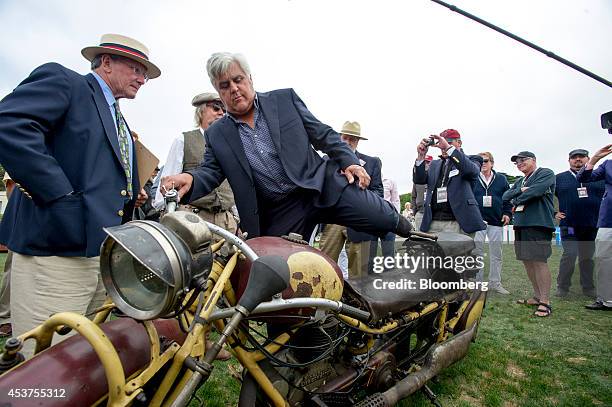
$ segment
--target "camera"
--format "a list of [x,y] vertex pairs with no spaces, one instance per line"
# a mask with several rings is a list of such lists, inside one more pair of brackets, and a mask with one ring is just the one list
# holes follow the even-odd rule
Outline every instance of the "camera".
[[435,138],[431,136],[430,136],[427,144],[428,148],[429,146],[433,146],[437,143]]
[[612,111],[611,111],[601,115],[601,127],[608,130],[608,133],[612,134]]

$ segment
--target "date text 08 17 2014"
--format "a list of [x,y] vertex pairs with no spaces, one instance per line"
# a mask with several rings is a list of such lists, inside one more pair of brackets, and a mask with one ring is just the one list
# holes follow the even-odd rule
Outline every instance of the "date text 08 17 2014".
[[11,388],[2,393],[6,394],[10,398],[66,398],[66,390],[62,388]]

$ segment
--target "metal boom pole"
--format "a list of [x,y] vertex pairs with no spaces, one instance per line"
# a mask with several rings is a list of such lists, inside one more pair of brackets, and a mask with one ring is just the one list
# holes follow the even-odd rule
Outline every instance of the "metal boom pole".
[[612,88],[612,83],[604,78],[578,65],[547,50],[508,31],[494,25],[482,19],[455,6],[439,0],[430,0],[449,9],[473,20],[515,40],[525,45],[542,53],[547,56],[556,60],[598,81],[611,88]]

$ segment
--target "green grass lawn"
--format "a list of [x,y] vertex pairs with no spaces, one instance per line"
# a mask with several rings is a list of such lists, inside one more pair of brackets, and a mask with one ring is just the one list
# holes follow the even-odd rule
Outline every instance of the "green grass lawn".
[[[507,296],[490,293],[477,337],[466,358],[441,373],[435,382],[430,383],[430,388],[437,394],[441,405],[446,406],[612,406],[612,337],[612,312],[590,311],[583,307],[591,300],[582,296],[577,271],[574,276],[571,295],[564,299],[552,298],[553,314],[548,318],[538,318],[532,315],[533,308],[515,304],[516,299],[530,297],[531,289],[522,264],[515,260],[513,246],[504,246],[503,284],[512,294]],[[207,406],[234,406],[237,402],[239,383],[231,375],[231,370],[239,370],[238,364],[234,359],[227,363],[217,362],[211,378],[199,391]],[[422,394],[418,393],[399,404],[403,406],[431,406],[429,402]],[[560,256],[560,249],[556,246],[549,262],[553,276],[553,294]],[[4,255],[0,255],[0,268],[4,267]]]

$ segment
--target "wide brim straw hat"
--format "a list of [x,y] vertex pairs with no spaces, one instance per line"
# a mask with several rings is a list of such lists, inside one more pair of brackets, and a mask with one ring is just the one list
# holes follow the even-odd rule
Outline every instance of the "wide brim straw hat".
[[353,136],[364,140],[368,140],[369,139],[361,135],[361,130],[360,125],[358,122],[354,121],[346,121],[343,126],[340,132],[338,133]]
[[161,70],[153,63],[149,59],[149,50],[145,45],[138,41],[129,37],[117,34],[104,34],[101,38],[99,45],[86,47],[82,49],[81,53],[87,60],[92,61],[98,54],[108,54],[124,56],[140,63],[147,68],[147,76],[151,79],[161,76]]

